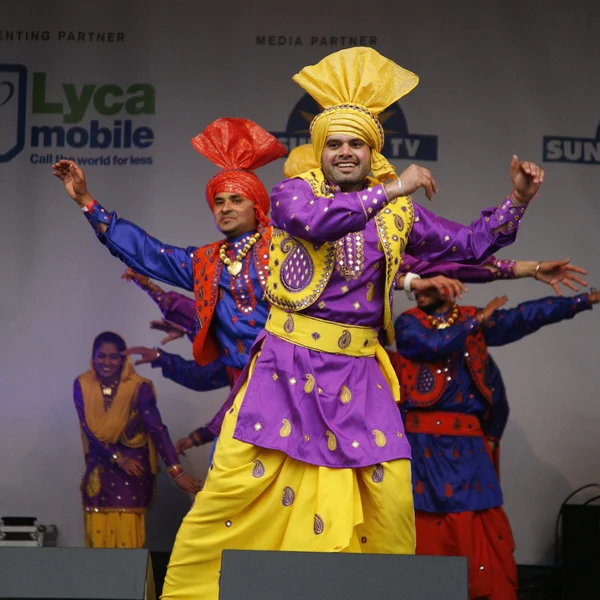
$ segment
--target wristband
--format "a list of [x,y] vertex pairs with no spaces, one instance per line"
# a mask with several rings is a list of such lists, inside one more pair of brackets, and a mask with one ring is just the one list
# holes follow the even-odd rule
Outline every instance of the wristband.
[[410,286],[410,282],[414,279],[422,279],[419,275],[415,273],[410,272],[405,275],[404,284],[404,289],[406,293],[409,300],[414,300],[415,298]]

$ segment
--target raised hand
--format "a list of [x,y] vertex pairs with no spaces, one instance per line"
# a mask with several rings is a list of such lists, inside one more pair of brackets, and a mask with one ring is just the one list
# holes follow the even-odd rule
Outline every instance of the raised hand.
[[179,439],[175,445],[175,450],[177,455],[181,455],[185,456],[185,452],[193,447],[194,445],[190,437],[189,436]]
[[438,187],[431,173],[428,169],[412,164],[404,171],[399,176],[400,184],[396,181],[386,184],[386,192],[388,185],[394,185],[396,192],[392,195],[395,197],[401,195],[410,195],[420,188],[424,188],[427,199],[432,200],[434,194],[438,192]]
[[497,297],[490,301],[486,306],[481,312],[485,321],[489,320],[495,311],[502,306],[507,303],[509,297],[505,296]]
[[144,364],[152,363],[160,357],[160,353],[157,350],[145,347],[130,347],[122,352],[122,355],[127,356],[136,355],[140,355],[141,358],[135,361],[134,364],[136,366]]
[[173,482],[177,487],[183,491],[191,494],[195,494],[199,492],[202,488],[202,484],[199,479],[188,474],[184,472],[175,478]]
[[419,278],[413,278],[410,283],[411,287],[411,290],[416,292],[423,291],[433,288],[437,289],[440,295],[451,302],[454,302],[456,296],[457,297],[462,300],[463,292],[467,292],[467,288],[463,283],[458,280],[450,278],[440,275],[434,277],[418,279]]
[[587,287],[587,282],[575,274],[587,275],[587,270],[570,264],[570,259],[567,259],[555,261],[542,261],[536,269],[535,278],[551,286],[558,295],[563,295],[558,285],[559,283],[568,288],[576,292],[580,291],[575,283],[583,287]]
[[62,160],[52,165],[53,175],[60,179],[63,183],[68,194],[82,207],[92,199],[88,192],[86,180],[83,171],[74,161],[68,160]]
[[183,327],[173,322],[163,319],[159,321],[151,321],[150,326],[151,329],[162,331],[168,334],[166,337],[161,340],[161,345],[164,345],[170,342],[183,337],[188,334],[188,331]]
[[513,195],[517,201],[525,202],[529,202],[538,191],[544,179],[545,171],[534,163],[526,161],[520,162],[517,156],[514,154],[510,164],[510,175],[514,188]]

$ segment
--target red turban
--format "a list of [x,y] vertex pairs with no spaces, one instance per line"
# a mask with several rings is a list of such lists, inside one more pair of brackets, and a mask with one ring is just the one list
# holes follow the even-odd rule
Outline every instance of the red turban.
[[253,171],[285,155],[288,151],[276,138],[252,121],[240,118],[221,118],[210,123],[202,133],[192,139],[192,144],[197,151],[222,169],[209,180],[206,187],[206,199],[212,211],[215,197],[219,193],[223,192],[240,194],[254,203],[258,222],[265,227],[269,222],[267,215],[271,206],[268,192]]

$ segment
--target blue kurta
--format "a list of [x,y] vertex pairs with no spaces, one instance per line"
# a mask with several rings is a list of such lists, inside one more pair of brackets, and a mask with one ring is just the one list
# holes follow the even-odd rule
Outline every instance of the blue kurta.
[[[438,435],[406,432],[413,452],[412,473],[415,509],[428,512],[445,513],[480,510],[501,506],[503,501],[499,480],[485,445],[487,440],[481,437]],[[469,321],[456,324],[444,330],[428,329],[411,315],[402,315],[396,320],[395,327],[398,352],[412,361],[430,362],[445,357],[449,358],[449,381],[446,390],[438,402],[427,408],[413,406],[409,400],[400,406],[404,415],[408,411],[442,411],[472,415],[481,419],[485,436],[489,439],[498,440],[501,436],[508,417],[508,406],[500,373],[491,359],[486,378],[489,389],[494,389],[491,413],[486,421],[482,420],[490,407],[474,383],[463,354],[466,339],[469,332]],[[501,346],[518,340],[548,325],[572,318],[579,312],[592,309],[586,294],[570,298],[550,297],[523,303],[512,309],[497,310],[483,329],[487,346]],[[449,483],[453,492],[449,498],[445,493]]]
[[[189,246],[185,248],[164,244],[133,223],[118,217],[115,212],[108,212],[97,202],[85,214],[96,231],[99,238],[115,256],[138,273],[189,291],[194,291],[192,259],[197,247]],[[265,326],[269,305],[262,300],[263,292],[254,264],[253,253],[259,251],[255,245],[242,261],[242,272],[234,279],[223,269],[219,283],[219,299],[216,305],[212,328],[220,348],[223,365],[240,370],[246,366],[250,350],[258,334]],[[243,246],[257,231],[253,231],[228,240],[227,256],[233,260]],[[108,228],[104,234],[99,233],[97,223],[105,223]]]

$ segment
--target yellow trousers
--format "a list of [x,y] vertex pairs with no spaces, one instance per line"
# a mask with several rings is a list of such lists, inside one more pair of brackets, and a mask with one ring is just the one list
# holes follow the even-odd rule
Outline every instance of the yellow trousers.
[[210,470],[203,490],[197,494],[193,507],[184,519],[177,536],[163,588],[163,599],[192,600],[218,600],[221,554],[226,549],[412,554],[415,550],[415,527],[412,494],[410,460],[399,460],[357,469],[338,469],[315,466],[292,459],[282,452],[257,447],[235,440],[233,436],[239,410],[248,385],[244,384],[237,395],[232,409],[226,416]]
[[143,548],[145,543],[145,515],[122,512],[111,512],[105,513],[85,512],[84,517],[85,545],[89,548]]

